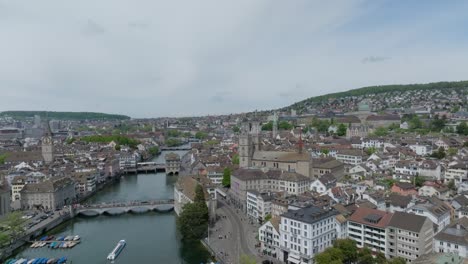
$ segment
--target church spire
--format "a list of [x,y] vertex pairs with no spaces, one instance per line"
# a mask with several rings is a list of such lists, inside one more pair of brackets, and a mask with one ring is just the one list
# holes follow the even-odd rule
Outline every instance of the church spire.
[[301,153],[303,152],[303,148],[304,144],[302,138],[302,127],[300,127],[299,130],[299,140],[297,144],[298,146],[298,152]]

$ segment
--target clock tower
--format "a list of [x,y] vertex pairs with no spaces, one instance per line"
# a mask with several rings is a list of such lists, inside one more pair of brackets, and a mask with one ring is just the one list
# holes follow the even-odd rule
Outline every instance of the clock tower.
[[46,132],[41,141],[42,145],[42,157],[46,164],[52,163],[54,159],[52,134],[50,129],[49,122],[50,121],[47,121],[46,126]]

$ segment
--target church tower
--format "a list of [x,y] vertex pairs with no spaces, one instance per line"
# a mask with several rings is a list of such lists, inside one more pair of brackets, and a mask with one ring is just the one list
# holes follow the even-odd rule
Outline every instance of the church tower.
[[42,138],[41,140],[42,146],[41,144],[42,150],[42,156],[46,164],[53,162],[54,158],[53,148],[53,144],[52,135],[48,119],[46,125],[46,130],[45,134]]
[[259,141],[260,123],[256,121],[251,122],[247,122],[243,123],[241,129],[241,133],[239,137],[239,156],[240,164],[239,164],[241,168],[248,168],[252,166],[252,158],[255,151],[259,150],[259,145],[260,147]]

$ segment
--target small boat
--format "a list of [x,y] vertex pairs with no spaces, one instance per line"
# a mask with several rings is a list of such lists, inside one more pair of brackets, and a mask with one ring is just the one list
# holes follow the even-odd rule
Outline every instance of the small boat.
[[68,241],[73,240],[73,236],[67,236],[66,238],[65,236],[65,241]]
[[63,241],[64,239],[64,237],[62,236],[60,237],[59,237],[55,240],[59,241]]
[[32,259],[28,261],[27,264],[33,264],[36,259]]
[[76,235],[77,236],[74,236],[73,240],[76,241],[80,240],[80,236]]
[[57,263],[60,264],[66,263],[67,259],[66,257],[60,257],[62,258],[58,259]]
[[49,244],[49,248],[53,248],[57,242],[53,242]]
[[66,242],[62,242],[59,244],[59,248],[63,248],[65,243]]
[[47,261],[47,264],[52,264],[56,262],[56,259],[54,258],[50,259]]
[[120,240],[117,244],[116,246],[111,252],[108,256],[107,259],[112,261],[115,260],[124,248],[126,245],[126,241],[124,240]]

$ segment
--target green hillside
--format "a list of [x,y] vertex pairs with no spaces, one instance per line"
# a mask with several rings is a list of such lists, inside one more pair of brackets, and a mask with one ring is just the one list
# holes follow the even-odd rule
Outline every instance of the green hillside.
[[304,100],[296,103],[289,107],[297,107],[303,105],[307,103],[313,103],[322,101],[327,100],[331,98],[340,98],[352,96],[361,96],[369,94],[375,94],[391,92],[400,92],[418,90],[450,89],[461,89],[468,88],[468,81],[460,81],[456,82],[439,82],[423,84],[412,84],[394,85],[372,86],[349,90],[349,91],[334,93],[313,97]]
[[19,119],[31,118],[38,114],[42,118],[54,119],[65,120],[126,120],[131,118],[128,116],[122,115],[110,114],[91,112],[65,112],[43,111],[5,111],[0,113],[0,116],[7,116]]

